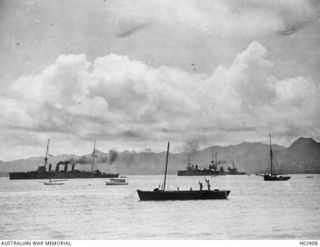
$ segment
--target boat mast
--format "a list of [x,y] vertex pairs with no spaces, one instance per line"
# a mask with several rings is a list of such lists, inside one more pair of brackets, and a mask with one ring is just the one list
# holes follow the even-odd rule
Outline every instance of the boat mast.
[[96,140],[94,138],[94,144],[92,156],[93,157],[91,169],[91,173],[95,172],[94,171],[95,159],[95,152],[96,152],[95,148],[96,144]]
[[50,139],[48,139],[46,151],[46,155],[44,160],[45,162],[45,166],[44,164],[45,170],[46,168],[48,157],[49,145]]
[[273,157],[272,147],[271,140],[271,134],[269,134],[270,140],[270,161],[271,171],[271,175],[273,175],[273,165],[272,161]]
[[166,161],[165,172],[164,180],[163,191],[165,191],[166,183],[167,169],[169,156],[169,152],[170,142],[168,142],[167,149]]
[[235,156],[233,152],[232,153],[232,168],[235,169]]

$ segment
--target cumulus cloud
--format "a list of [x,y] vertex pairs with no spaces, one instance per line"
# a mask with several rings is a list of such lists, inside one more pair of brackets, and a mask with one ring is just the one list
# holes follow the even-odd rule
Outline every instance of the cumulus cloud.
[[316,13],[313,2],[308,0],[296,0],[286,1],[270,0],[266,1],[252,0],[242,0],[212,1],[208,0],[198,1],[179,0],[175,1],[168,0],[160,1],[140,0],[138,1],[126,1],[121,8],[122,14],[120,20],[124,19],[127,24],[129,19],[133,25],[139,27],[139,19],[144,16],[144,23],[160,23],[168,26],[183,27],[188,30],[210,33],[213,33],[219,36],[234,36],[238,35],[245,36],[249,36],[253,38],[257,38],[262,35],[268,35],[271,33],[279,33],[287,35],[293,33],[309,23]]
[[[149,66],[140,61],[132,60],[125,56],[110,54],[90,62],[85,55],[62,55],[51,65],[38,74],[21,77],[7,88],[7,95],[0,100],[3,109],[0,115],[3,121],[0,126],[3,130],[7,129],[22,130],[31,135],[43,134],[47,136],[56,133],[65,138],[72,136],[85,140],[95,138],[117,143],[121,146],[131,145],[146,148],[154,146],[169,139],[182,145],[188,139],[204,138],[206,143],[231,143],[252,138],[258,139],[270,132],[274,133],[287,141],[290,136],[298,136],[303,134],[319,136],[318,126],[320,113],[319,104],[320,92],[319,85],[310,78],[301,77],[279,79],[272,74],[273,62],[268,59],[268,50],[261,44],[255,40],[244,50],[236,55],[232,63],[228,66],[221,65],[214,69],[210,75],[189,73],[180,69],[162,66],[157,68]],[[13,139],[16,133],[12,132]]]

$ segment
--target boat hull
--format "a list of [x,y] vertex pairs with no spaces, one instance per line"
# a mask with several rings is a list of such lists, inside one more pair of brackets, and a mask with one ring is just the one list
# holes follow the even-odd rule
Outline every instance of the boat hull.
[[128,183],[126,182],[106,182],[106,185],[128,185]]
[[292,177],[288,176],[284,176],[268,175],[264,175],[264,181],[285,181],[290,179]]
[[229,194],[230,194],[230,191],[226,190],[216,190],[210,191],[206,190],[206,191],[169,191],[145,191],[137,190],[139,197],[141,201],[155,201],[176,200],[208,200],[223,199],[227,199]]
[[115,178],[119,176],[119,174],[105,173],[93,173],[84,171],[80,171],[68,172],[67,173],[63,172],[45,172],[31,171],[29,172],[10,172],[9,174],[9,178],[10,180],[27,179],[71,179],[92,178]]
[[65,183],[51,182],[45,182],[42,184],[47,185],[62,185]]

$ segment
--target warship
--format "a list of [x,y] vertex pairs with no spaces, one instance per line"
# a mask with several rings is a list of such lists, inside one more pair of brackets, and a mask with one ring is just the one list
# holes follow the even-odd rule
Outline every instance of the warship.
[[206,181],[208,188],[207,190],[203,190],[202,183],[199,182],[200,186],[200,190],[192,190],[192,188],[189,190],[166,190],[166,181],[167,171],[169,156],[169,148],[170,144],[168,141],[166,160],[164,179],[164,182],[162,188],[156,188],[152,191],[147,191],[137,190],[138,196],[141,201],[155,201],[178,200],[208,200],[227,199],[230,193],[230,190],[221,190],[217,189],[211,190],[209,180]]
[[[40,165],[36,171],[20,172],[9,172],[9,180],[28,179],[65,179],[88,178],[115,178],[119,176],[119,174],[109,173],[104,173],[98,170],[99,169],[94,170],[96,153],[95,144],[94,140],[94,146],[92,154],[92,158],[91,171],[84,171],[75,169],[76,161],[72,159],[65,161],[61,161],[56,164],[55,170],[52,169],[52,164],[48,164],[49,146],[50,140],[48,140],[44,161],[44,165]],[[61,166],[64,169],[60,169]],[[67,168],[71,167],[71,169]]]
[[288,176],[280,176],[275,173],[275,169],[273,167],[273,154],[271,140],[271,134],[269,135],[270,139],[270,174],[264,174],[264,181],[285,181],[290,179],[292,177]]
[[222,160],[218,161],[217,158],[217,152],[215,152],[215,159],[213,156],[211,163],[208,167],[209,168],[200,168],[198,167],[200,166],[191,164],[190,161],[189,161],[187,166],[185,170],[178,170],[177,172],[177,176],[209,176],[230,175],[246,175],[246,173],[244,172],[239,172],[235,165],[234,159],[232,162],[232,167],[227,166],[227,172],[222,165],[227,163],[226,161]]

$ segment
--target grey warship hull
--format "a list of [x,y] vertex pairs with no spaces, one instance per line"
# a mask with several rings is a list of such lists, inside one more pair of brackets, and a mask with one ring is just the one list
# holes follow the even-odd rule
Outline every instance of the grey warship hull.
[[65,173],[61,172],[45,172],[32,171],[28,172],[13,172],[9,173],[9,179],[12,180],[33,179],[71,179],[92,178],[115,178],[119,176],[119,174],[107,173],[94,173],[83,171],[77,171]]
[[[46,155],[44,159],[44,165],[42,166],[40,165],[36,171],[20,172],[9,172],[9,180],[36,179],[65,179],[98,178],[117,178],[120,174],[110,173],[104,173],[97,169],[97,170],[94,169],[95,159],[95,151],[96,153],[95,145],[95,141],[92,156],[92,161],[91,172],[87,171],[79,170],[75,169],[76,163],[73,159],[58,162],[56,165],[56,169],[52,171],[52,164],[49,164],[47,169],[48,158],[49,152],[49,138],[46,150]],[[59,166],[63,166],[64,168],[62,171]],[[71,170],[67,168],[71,165]]]
[[177,176],[213,176],[230,175],[246,175],[246,173],[244,172],[223,172],[211,170],[178,170],[177,172]]

